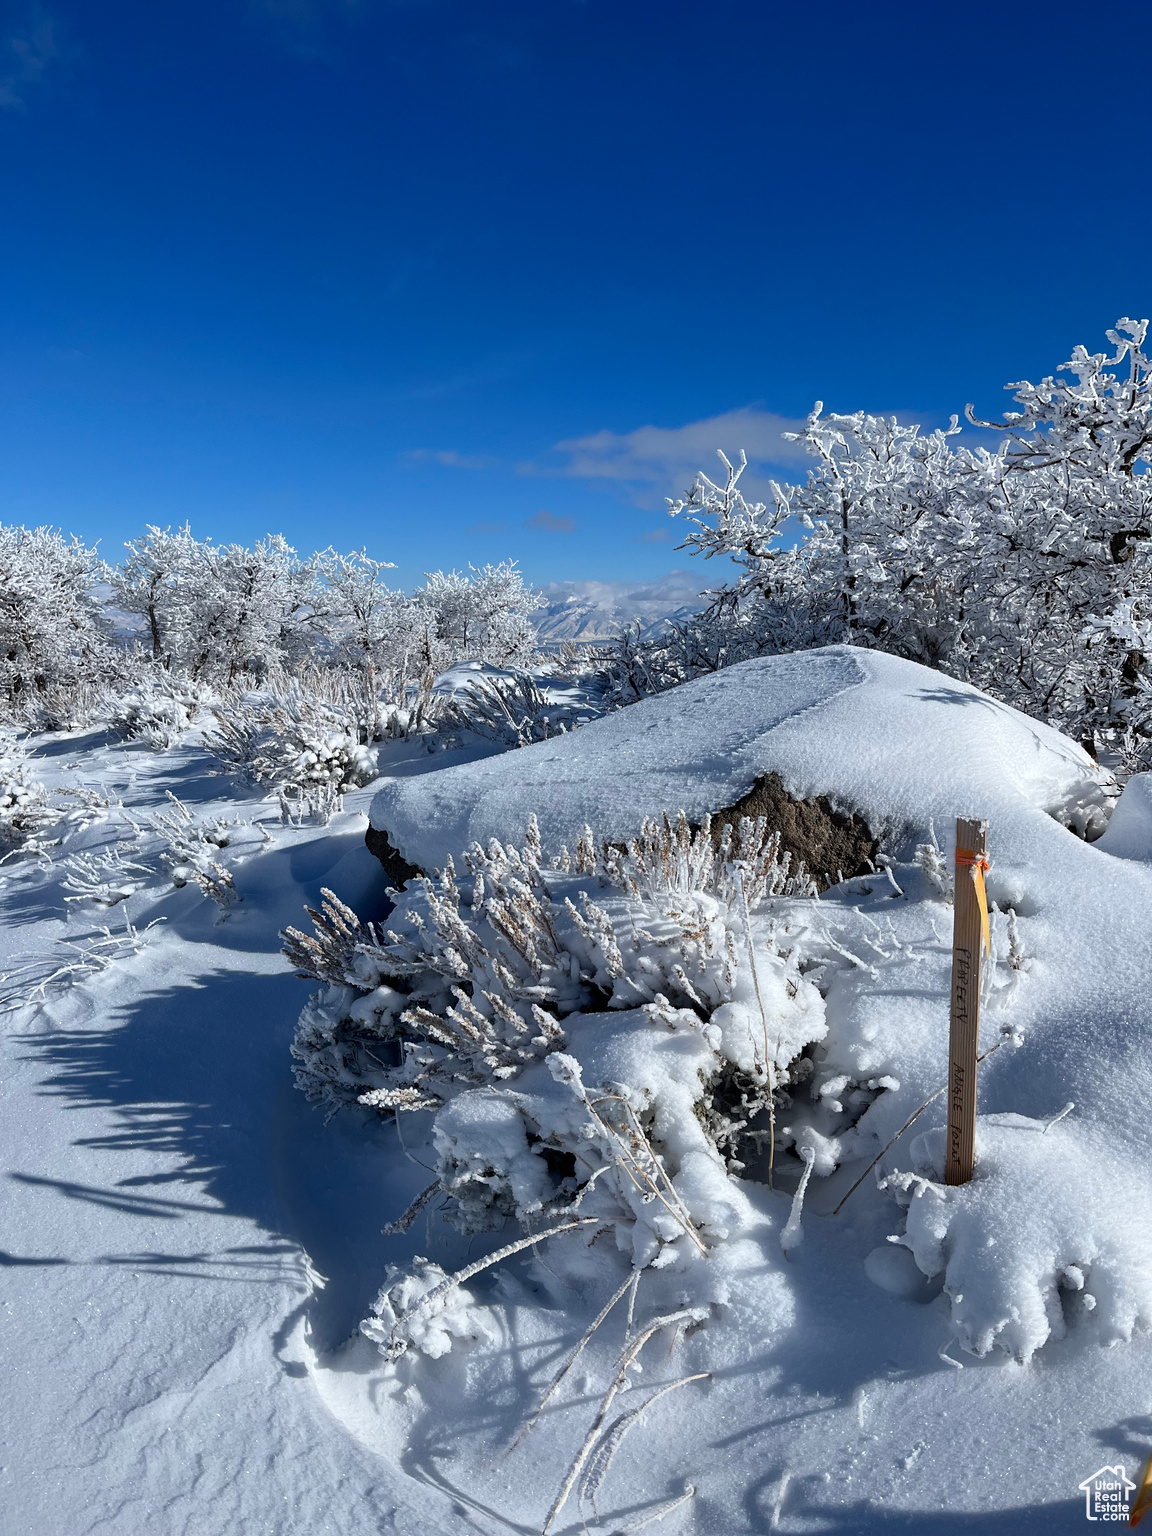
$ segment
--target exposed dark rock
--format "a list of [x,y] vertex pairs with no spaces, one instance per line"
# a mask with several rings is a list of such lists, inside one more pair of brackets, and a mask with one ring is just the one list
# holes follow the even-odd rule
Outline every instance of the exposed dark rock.
[[[712,826],[717,840],[726,821],[734,824],[742,817],[765,816],[769,829],[780,831],[782,848],[803,863],[821,891],[843,878],[871,872],[880,842],[860,815],[838,811],[824,795],[811,800],[798,800],[788,794],[779,775],[770,774],[758,779],[750,792],[732,806],[712,812]],[[369,826],[364,842],[397,887],[421,873],[393,847],[385,830]]]
[[803,862],[820,889],[825,890],[842,876],[848,878],[871,871],[880,844],[861,815],[839,812],[827,797],[821,796],[811,800],[797,800],[787,793],[780,775],[772,773],[757,780],[751,791],[730,808],[713,811],[712,824],[717,839],[726,821],[735,824],[740,817],[765,817],[769,828],[780,831],[782,848]]
[[365,834],[365,843],[370,853],[377,858],[396,887],[402,888],[406,881],[422,873],[419,869],[408,863],[392,845],[385,830],[369,826]]

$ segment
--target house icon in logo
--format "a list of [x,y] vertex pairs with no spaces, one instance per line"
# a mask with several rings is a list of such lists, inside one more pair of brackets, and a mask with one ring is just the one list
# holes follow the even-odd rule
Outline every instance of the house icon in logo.
[[1080,1491],[1084,1492],[1086,1501],[1086,1518],[1091,1521],[1105,1521],[1111,1523],[1127,1522],[1131,1496],[1136,1486],[1126,1475],[1123,1465],[1118,1464],[1114,1466],[1105,1466],[1079,1484]]

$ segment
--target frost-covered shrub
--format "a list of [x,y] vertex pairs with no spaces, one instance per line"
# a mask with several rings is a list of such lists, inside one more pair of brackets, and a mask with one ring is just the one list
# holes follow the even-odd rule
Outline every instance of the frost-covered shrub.
[[459,688],[441,712],[438,723],[442,731],[463,731],[494,741],[507,748],[514,749],[561,734],[589,721],[595,713],[587,705],[551,700],[531,675],[520,672],[511,677],[476,679]]
[[370,781],[376,774],[375,754],[361,742],[359,719],[355,709],[316,697],[295,680],[282,687],[247,696],[226,708],[215,708],[216,726],[204,737],[204,746],[224,770],[254,785],[290,790],[299,795],[327,788],[339,793]]
[[197,821],[179,799],[168,792],[169,809],[153,814],[152,827],[164,839],[160,857],[177,889],[192,883],[222,908],[226,909],[240,900],[230,870],[220,861],[218,854],[233,843],[241,824],[237,818],[212,817]]
[[[512,1228],[527,1234],[571,1233],[562,1271],[592,1234],[609,1233],[637,1270],[674,1269],[692,1306],[724,1306],[723,1266],[765,1216],[738,1175],[759,1138],[807,1179],[858,1161],[862,1176],[881,1162],[906,1211],[893,1239],[945,1287],[955,1339],[976,1355],[1000,1348],[1022,1359],[1075,1324],[1110,1342],[1152,1324],[1152,1194],[1139,1164],[1093,1126],[997,1113],[978,1119],[976,1177],[958,1190],[942,1185],[943,1131],[900,1139],[922,1110],[938,1119],[944,1090],[951,884],[946,860],[934,837],[911,857],[812,898],[804,872],[790,870],[765,826],[746,823],[718,839],[679,820],[650,821],[628,847],[599,847],[587,832],[574,852],[546,860],[533,829],[523,850],[472,847],[463,872],[409,882],[383,932],[363,924],[328,894],[313,938],[289,931],[286,951],[300,971],[327,983],[302,1012],[293,1048],[298,1086],[331,1112],[352,1103],[387,1115],[422,1109],[430,1116],[436,1199],[463,1232]],[[393,1272],[364,1330],[391,1358],[407,1347],[441,1352],[454,1336],[483,1337],[470,1296],[451,1278],[419,1267],[410,1284]],[[1028,919],[994,906],[984,992],[984,1053],[1020,1043],[1013,1008],[1028,975]],[[785,1250],[800,1239],[800,1196],[777,1234]],[[992,901],[1024,899],[1007,877],[991,872]],[[462,1330],[435,1321],[444,1306]]]
[[115,807],[98,791],[83,785],[50,789],[36,778],[22,741],[8,733],[0,733],[0,853],[7,857],[16,852],[39,853],[56,846],[65,830],[78,830],[108,817]]
[[142,740],[157,750],[163,750],[175,744],[192,725],[199,713],[216,696],[209,687],[179,673],[153,667],[135,687],[107,696],[104,709],[110,728],[126,740]]
[[0,737],[0,852],[6,853],[28,843],[47,828],[55,825],[62,815],[45,786],[34,777],[22,743],[10,735]]
[[310,788],[281,788],[278,792],[282,825],[298,828],[306,824],[328,826],[333,816],[342,812],[344,807],[343,795],[330,783]]
[[304,1009],[293,1046],[298,1086],[331,1110],[353,1101],[386,1112],[434,1109],[440,1180],[465,1231],[497,1226],[510,1215],[523,1222],[579,1201],[629,1230],[642,1218],[643,1230],[628,1241],[650,1263],[664,1244],[706,1247],[707,1199],[693,1215],[675,1178],[699,1179],[716,1196],[750,1119],[786,1084],[801,1052],[824,1033],[822,999],[801,973],[790,935],[763,924],[755,931],[756,973],[748,966],[748,911],[770,894],[811,892],[803,870],[793,873],[763,821],[745,821],[715,844],[708,824],[693,834],[683,818],[650,823],[628,848],[598,851],[591,833],[547,865],[533,823],[525,849],[472,847],[461,884],[450,866],[438,879],[409,882],[384,933],[364,926],[329,893],[312,939],[289,929],[286,952],[301,971],[329,983]]
[[146,884],[154,872],[147,866],[126,857],[123,843],[118,843],[99,853],[81,852],[71,857],[65,865],[62,884],[69,893],[63,898],[66,903],[90,904],[103,909],[108,909],[128,899]]
[[103,676],[100,682],[87,679],[79,679],[67,684],[51,685],[34,695],[27,695],[12,715],[30,730],[48,732],[80,730],[101,720],[105,678],[118,672],[119,657],[113,654],[102,669]]

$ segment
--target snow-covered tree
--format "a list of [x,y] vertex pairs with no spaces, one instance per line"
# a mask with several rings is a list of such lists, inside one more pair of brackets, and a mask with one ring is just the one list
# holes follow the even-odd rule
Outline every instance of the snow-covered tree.
[[170,668],[181,648],[190,619],[186,589],[200,547],[186,524],[174,534],[171,529],[148,525],[143,536],[125,543],[129,558],[113,571],[113,593],[116,604],[124,611],[141,615],[147,627],[147,643],[156,662]]
[[32,528],[0,526],[0,698],[7,714],[27,714],[56,691],[99,680],[110,653],[94,586],[108,574],[95,549],[48,527]]
[[959,424],[931,432],[865,413],[825,416],[820,403],[797,435],[817,461],[803,486],[772,484],[769,503],[747,501],[739,488],[744,460],[720,484],[701,475],[687,496],[668,505],[694,525],[685,546],[707,557],[724,555],[741,567],[738,579],[716,590],[710,610],[644,646],[622,645],[615,669],[618,692],[623,698],[756,655],[836,642],[880,648],[934,666],[986,688],[1026,711],[1092,739],[1102,733],[1126,744],[1133,762],[1149,754],[1139,743],[1152,738],[1152,602],[1152,477],[1145,455],[1152,454],[1152,364],[1144,350],[1147,323],[1123,319],[1108,333],[1114,355],[1076,350],[1061,370],[1071,377],[1010,385],[1018,407],[997,424],[969,420],[1003,434],[998,446],[953,447]]
[[300,560],[281,535],[267,536],[250,549],[239,544],[221,545],[194,539],[187,526],[177,532],[150,526],[144,537],[128,543],[129,559],[116,573],[114,588],[117,601],[125,610],[143,615],[154,656],[165,665],[195,677],[234,681],[245,672],[263,675],[271,666],[300,659],[310,639],[309,623],[315,608],[315,576],[312,563]]
[[[980,423],[969,406],[968,419],[1004,433],[1000,453],[983,456],[982,522],[988,547],[980,569],[988,590],[988,627],[993,639],[972,670],[973,680],[991,687],[993,666],[1008,673],[1007,697],[1064,725],[1079,721],[1086,734],[1118,727],[1146,740],[1151,733],[1149,620],[1152,565],[1152,363],[1144,349],[1148,322],[1121,318],[1107,336],[1115,355],[1090,354],[1080,345],[1061,369],[1072,377],[1009,385],[1021,410],[1005,413],[1003,424]],[[1126,376],[1109,371],[1126,363]]]
[[364,679],[366,693],[375,713],[382,673],[396,669],[397,651],[402,653],[410,628],[406,610],[410,605],[405,597],[389,588],[381,577],[383,572],[394,568],[394,563],[372,559],[364,550],[346,555],[329,548],[315,557],[314,564],[320,587],[316,622],[338,658],[359,669]]
[[470,574],[436,572],[427,574],[425,584],[413,594],[412,636],[423,667],[435,673],[462,659],[478,659],[502,666],[523,665],[535,651],[536,635],[530,616],[540,605],[540,598],[524,585],[523,578],[513,561],[478,568],[469,567]]

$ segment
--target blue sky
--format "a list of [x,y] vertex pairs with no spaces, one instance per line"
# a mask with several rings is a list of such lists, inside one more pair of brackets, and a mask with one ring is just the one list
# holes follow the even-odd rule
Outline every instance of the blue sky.
[[1116,316],[1152,311],[1147,60],[1151,12],[1146,5],[779,4],[763,0],[152,0],[13,0],[0,11],[0,520],[55,524],[101,542],[107,556],[146,522],[181,523],[222,540],[282,530],[298,547],[365,545],[410,585],[427,569],[514,556],[532,579],[647,578],[690,562],[673,550],[661,498],[713,463],[713,447],[748,448],[758,473],[799,474],[778,432],[821,397],[833,409],[897,410],[938,422],[973,398],[985,413],[1004,409],[1003,382],[1053,371],[1080,340],[1096,349]]

